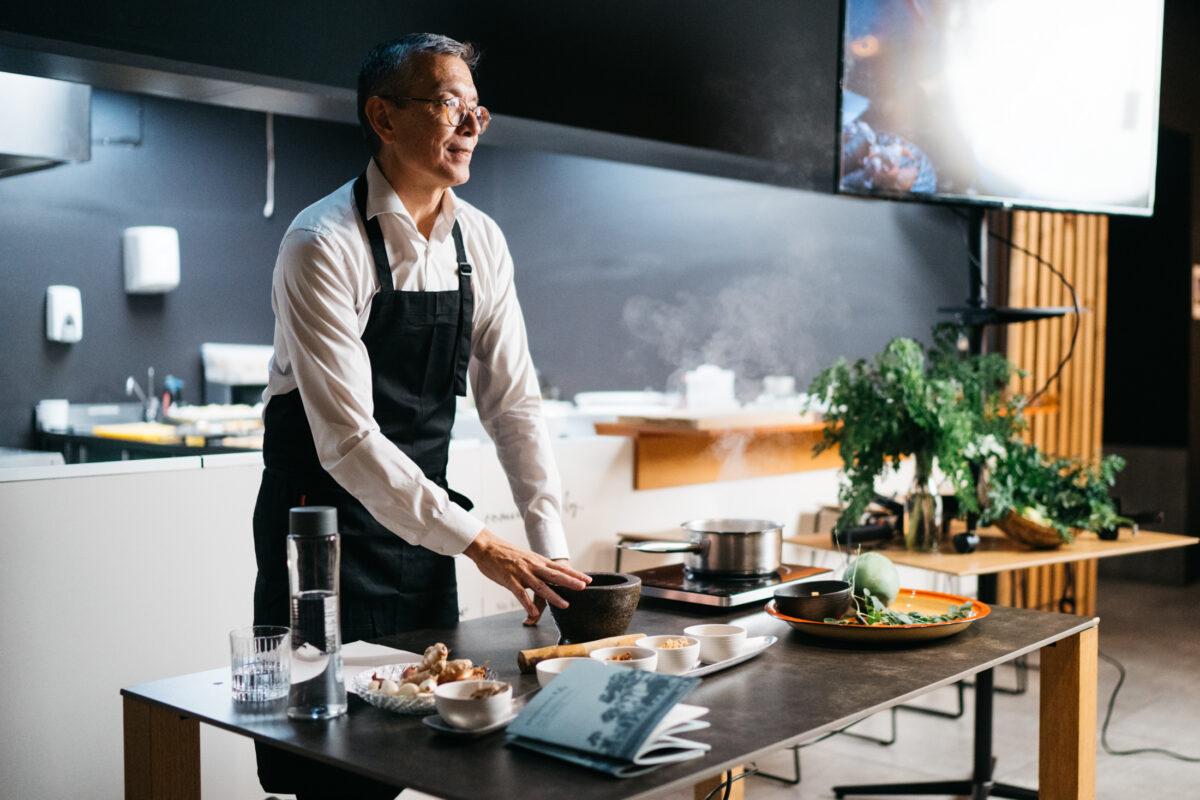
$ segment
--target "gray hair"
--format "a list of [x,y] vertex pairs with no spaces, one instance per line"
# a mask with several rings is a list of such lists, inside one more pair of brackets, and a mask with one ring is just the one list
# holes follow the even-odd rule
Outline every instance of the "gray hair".
[[363,136],[372,154],[376,154],[381,144],[366,116],[365,105],[369,97],[382,94],[404,94],[411,80],[416,57],[423,55],[450,55],[459,57],[473,70],[480,58],[479,50],[471,43],[464,43],[439,34],[425,33],[412,33],[397,39],[379,44],[372,48],[365,57],[360,68],[357,85],[357,105],[358,117]]

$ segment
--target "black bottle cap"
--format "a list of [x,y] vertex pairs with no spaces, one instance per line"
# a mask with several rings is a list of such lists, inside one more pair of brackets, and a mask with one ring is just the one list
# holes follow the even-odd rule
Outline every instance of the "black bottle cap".
[[289,534],[297,536],[327,536],[337,533],[337,515],[336,508],[329,506],[303,506],[291,508],[289,514]]

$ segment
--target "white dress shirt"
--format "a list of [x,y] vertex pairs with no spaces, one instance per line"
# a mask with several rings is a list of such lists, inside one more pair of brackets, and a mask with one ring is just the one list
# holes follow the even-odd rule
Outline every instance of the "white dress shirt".
[[[361,339],[379,283],[363,225],[356,213],[351,181],[298,214],[282,240],[273,276],[272,305],[276,319],[273,356],[264,400],[299,388],[322,467],[361,502],[376,520],[405,540],[448,556],[461,553],[485,526],[477,518],[449,500],[447,492],[426,478],[421,469],[382,433],[373,417],[372,379],[368,353]],[[481,421],[494,442],[524,523],[531,548],[549,558],[566,558],[568,553],[561,520],[561,487],[548,433],[542,418],[539,386],[529,353],[524,322],[515,291],[512,260],[501,230],[491,218],[447,190],[428,240],[418,230],[413,219],[372,158],[367,170],[367,215],[379,218],[397,291],[437,291],[458,289],[457,261],[451,229],[457,219],[473,271],[471,279],[475,299],[469,377]]]

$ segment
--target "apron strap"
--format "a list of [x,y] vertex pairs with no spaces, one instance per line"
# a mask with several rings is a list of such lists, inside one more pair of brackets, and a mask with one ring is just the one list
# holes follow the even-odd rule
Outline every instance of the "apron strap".
[[375,265],[381,293],[395,290],[390,266],[387,256],[386,248],[378,217],[368,218],[367,213],[367,183],[365,170],[355,181],[353,188],[354,199],[358,213],[363,221]]
[[455,366],[455,391],[458,396],[467,396],[467,374],[470,355],[470,343],[472,335],[474,302],[471,278],[473,269],[467,258],[459,223],[455,221],[452,230],[458,266],[460,306],[457,332],[455,340],[453,362]]

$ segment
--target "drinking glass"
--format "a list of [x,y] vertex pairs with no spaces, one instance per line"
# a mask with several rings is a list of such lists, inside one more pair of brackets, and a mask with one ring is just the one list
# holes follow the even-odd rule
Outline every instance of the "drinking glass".
[[290,638],[290,628],[281,626],[255,626],[230,631],[232,686],[233,700],[240,702],[258,702],[275,700],[287,697],[289,692],[291,655]]

